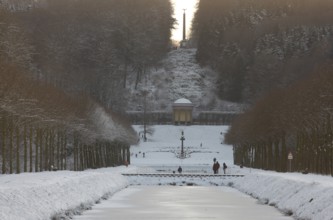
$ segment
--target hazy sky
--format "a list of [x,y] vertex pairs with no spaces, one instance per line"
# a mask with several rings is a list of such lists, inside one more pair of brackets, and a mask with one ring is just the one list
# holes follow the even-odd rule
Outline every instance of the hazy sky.
[[190,33],[191,23],[196,9],[196,5],[198,1],[199,0],[171,0],[171,1],[174,6],[174,16],[177,21],[178,24],[175,25],[175,28],[172,33],[172,39],[176,41],[178,41],[182,40],[183,20],[183,9],[186,9],[186,37],[187,39]]

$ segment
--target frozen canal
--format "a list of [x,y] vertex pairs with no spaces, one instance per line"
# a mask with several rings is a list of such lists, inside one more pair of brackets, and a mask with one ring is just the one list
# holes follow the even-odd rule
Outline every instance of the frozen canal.
[[250,220],[290,220],[293,218],[285,216],[273,207],[259,204],[256,200],[233,189],[228,187],[212,187],[190,186],[132,186],[117,193],[108,200],[104,201],[100,204],[94,206],[93,209],[85,212],[80,216],[76,216],[74,220],[145,220],[154,219],[201,220],[217,219],[220,220],[241,220],[245,219]]

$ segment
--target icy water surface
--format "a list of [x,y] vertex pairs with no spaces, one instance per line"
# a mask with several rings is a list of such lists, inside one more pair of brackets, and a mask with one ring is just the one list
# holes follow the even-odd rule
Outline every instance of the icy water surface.
[[132,186],[117,193],[108,200],[104,201],[100,204],[94,206],[93,209],[85,212],[80,216],[75,216],[75,220],[140,220],[160,219],[195,220],[208,220],[212,219],[225,220],[290,220],[294,218],[285,216],[273,207],[259,204],[256,200],[233,189],[228,187],[211,187],[189,186]]

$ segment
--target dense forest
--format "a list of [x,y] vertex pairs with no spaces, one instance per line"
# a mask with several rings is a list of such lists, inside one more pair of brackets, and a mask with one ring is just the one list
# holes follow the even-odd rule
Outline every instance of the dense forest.
[[197,59],[200,64],[210,66],[219,72],[218,92],[221,99],[239,102],[253,103],[275,88],[285,88],[294,82],[302,79],[332,56],[333,6],[333,2],[329,0],[321,0],[315,1],[307,0],[200,0],[193,25],[193,36],[198,48]]
[[[333,120],[333,83],[332,60],[333,2],[326,0],[313,1],[309,0],[283,0],[279,1],[269,0],[201,0],[198,9],[194,22],[194,31],[193,36],[198,47],[197,58],[201,65],[209,65],[219,72],[219,96],[224,99],[241,102],[250,103],[252,107],[233,122],[226,136],[226,142],[234,146],[234,156],[235,164],[279,171],[302,171],[333,175],[333,134],[332,130]],[[294,155],[292,161],[287,159],[290,152]]]
[[117,165],[129,160],[129,144],[138,140],[131,127],[121,115],[127,103],[122,94],[127,85],[127,76],[132,75],[138,84],[151,66],[165,55],[168,49],[171,29],[174,21],[170,2],[161,0],[59,0],[17,1],[0,1],[0,121],[1,173],[8,173],[49,170],[54,168],[80,170],[88,168]]

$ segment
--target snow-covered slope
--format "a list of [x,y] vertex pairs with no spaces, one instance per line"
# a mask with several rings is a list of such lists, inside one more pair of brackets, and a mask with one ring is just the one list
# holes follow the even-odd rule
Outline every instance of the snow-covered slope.
[[310,220],[333,220],[333,182],[332,177],[328,176],[315,175],[311,174],[306,175],[299,173],[279,173],[267,171],[252,170],[251,174],[247,168],[246,171],[249,172],[243,179],[235,179],[233,182],[233,187],[258,199],[263,203],[276,207],[285,213],[293,216],[297,219]]
[[[133,111],[138,110],[142,110],[142,91],[143,89],[148,91],[148,103],[150,110],[157,111],[170,111],[173,102],[180,98],[185,98],[190,100],[195,106],[195,111],[231,111],[239,109],[241,105],[220,100],[216,95],[216,90],[217,73],[207,67],[202,67],[195,61],[196,49],[184,49],[180,48],[180,49],[170,51],[165,59],[155,68],[151,69],[147,75],[139,84],[137,90],[130,90],[130,104],[127,109]],[[131,88],[133,88],[134,79],[129,79],[132,85]]]
[[25,173],[17,175],[4,175],[0,176],[0,220],[47,220],[54,216],[64,216],[67,211],[67,217],[79,210],[92,205],[101,199],[101,197],[112,194],[128,185],[128,181],[120,175],[119,167],[92,171],[78,172],[63,171],[55,172],[31,173]]
[[[163,64],[164,68],[159,69],[157,74],[161,74],[161,80],[156,79],[155,83],[157,87],[161,87],[165,84],[165,88],[168,92],[168,98],[171,100],[176,100],[180,98],[185,98],[189,99],[198,104],[204,100],[202,99],[210,99],[214,98],[214,93],[213,89],[215,88],[215,80],[216,76],[214,72],[208,69],[202,68],[195,62],[195,57],[196,49],[177,49],[179,50],[174,50],[169,53],[168,58],[164,60]],[[166,85],[165,82],[170,82]]]

